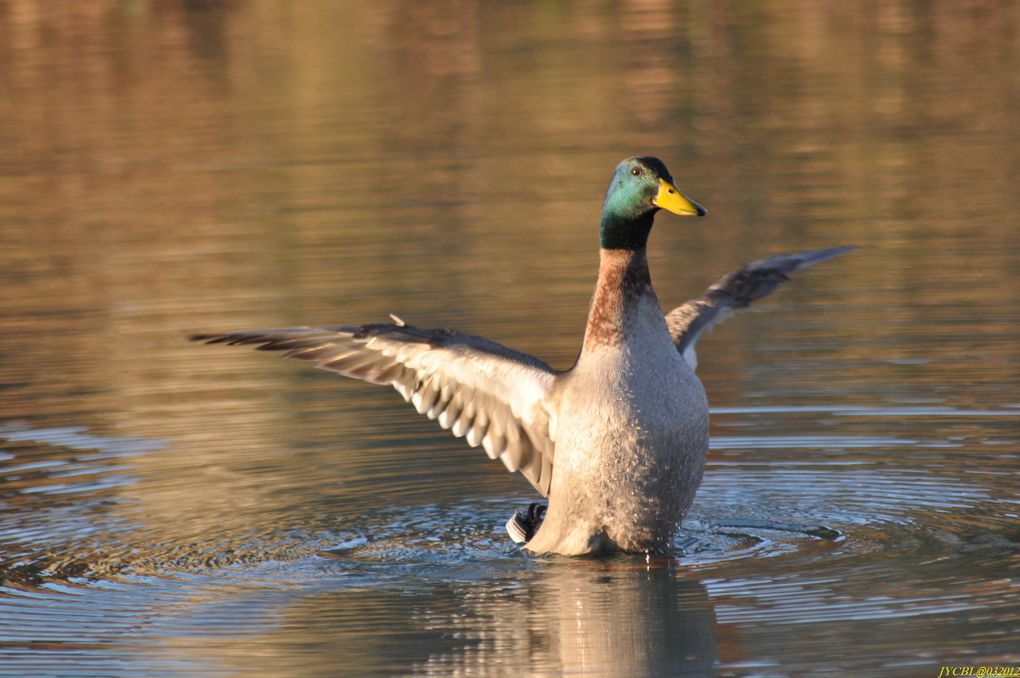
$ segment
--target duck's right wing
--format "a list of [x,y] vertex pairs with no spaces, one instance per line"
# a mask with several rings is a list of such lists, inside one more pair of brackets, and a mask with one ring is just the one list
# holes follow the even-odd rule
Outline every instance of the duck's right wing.
[[697,367],[695,345],[704,332],[727,319],[737,310],[748,306],[753,302],[770,294],[778,285],[789,280],[788,274],[801,269],[806,268],[851,251],[853,247],[844,246],[787,254],[780,254],[746,264],[722,277],[701,296],[686,302],[668,313],[666,319],[674,344],[693,369]]
[[376,324],[314,328],[306,327],[195,335],[192,340],[213,343],[258,345],[258,350],[285,351],[285,357],[313,362],[315,367],[376,384],[391,385],[420,412],[474,446],[482,445],[490,458],[499,458],[510,471],[520,471],[543,496],[547,496],[551,482],[554,451],[550,410],[544,405],[558,373],[539,359],[480,337],[444,329],[420,329],[398,322],[394,324]]

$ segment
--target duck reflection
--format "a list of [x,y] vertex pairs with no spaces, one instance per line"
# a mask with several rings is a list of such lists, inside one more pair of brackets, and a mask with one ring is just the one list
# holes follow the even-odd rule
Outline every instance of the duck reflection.
[[256,674],[278,667],[301,665],[297,675],[325,675],[339,668],[356,675],[398,666],[401,672],[449,675],[527,675],[596,674],[612,676],[651,675],[713,675],[717,660],[714,610],[704,586],[668,557],[649,561],[631,556],[606,560],[511,560],[494,563],[445,565],[416,565],[404,572],[397,587],[379,582],[377,573],[363,580],[353,562],[342,565],[345,587],[326,586],[279,611],[272,631],[210,648],[218,666]]
[[547,672],[613,675],[692,675],[711,674],[716,661],[714,630],[715,616],[704,586],[677,568],[671,557],[649,561],[622,558],[609,561],[586,560],[575,562],[553,561],[515,591],[513,586],[471,585],[461,592],[463,606],[445,619],[426,614],[425,621],[437,629],[449,624],[455,635],[474,642],[428,658],[425,670],[458,673],[494,666],[530,674]]

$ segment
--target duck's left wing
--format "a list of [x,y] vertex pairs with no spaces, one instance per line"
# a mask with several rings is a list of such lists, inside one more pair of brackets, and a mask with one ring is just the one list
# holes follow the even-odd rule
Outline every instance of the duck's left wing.
[[693,369],[697,367],[695,345],[704,332],[727,319],[737,310],[748,306],[753,302],[768,295],[780,284],[789,280],[788,274],[814,265],[851,251],[853,247],[844,246],[787,254],[780,254],[746,264],[722,277],[701,296],[686,302],[668,313],[666,319],[674,344]]
[[258,345],[258,350],[283,351],[287,357],[312,362],[315,367],[372,383],[392,386],[419,411],[473,446],[482,445],[491,459],[499,458],[511,472],[519,470],[544,497],[550,488],[554,452],[549,411],[544,405],[558,373],[539,359],[477,336],[441,329],[420,329],[398,322],[394,324],[371,324],[358,326],[306,327],[195,335],[190,339],[207,343]]

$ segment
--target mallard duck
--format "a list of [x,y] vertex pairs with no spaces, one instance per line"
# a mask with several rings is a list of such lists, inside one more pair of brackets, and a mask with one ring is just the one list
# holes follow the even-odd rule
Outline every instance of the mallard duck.
[[709,411],[705,391],[696,374],[695,346],[701,334],[734,311],[769,293],[791,272],[842,254],[851,248],[842,247],[779,255],[748,264],[724,276],[702,295],[664,315],[650,281],[646,247],[655,215],[661,209],[683,216],[704,216],[706,209],[681,193],[666,166],[655,157],[625,159],[615,170],[605,198],[600,230],[600,266],[580,353],[572,368],[557,371],[539,359],[481,337],[444,329],[418,329],[393,316],[391,323],[274,329],[194,335],[191,339],[208,343],[253,344],[346,376],[393,387],[420,412],[523,476],[549,504],[515,512],[506,525],[511,536],[531,552],[573,555],[611,552],[659,552],[667,550],[701,483],[709,441]]

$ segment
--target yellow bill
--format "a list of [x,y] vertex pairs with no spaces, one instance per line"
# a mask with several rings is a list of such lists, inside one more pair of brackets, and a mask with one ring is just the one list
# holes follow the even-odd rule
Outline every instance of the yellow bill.
[[652,203],[656,206],[678,215],[703,216],[708,213],[701,205],[683,195],[673,183],[660,178],[658,192]]

